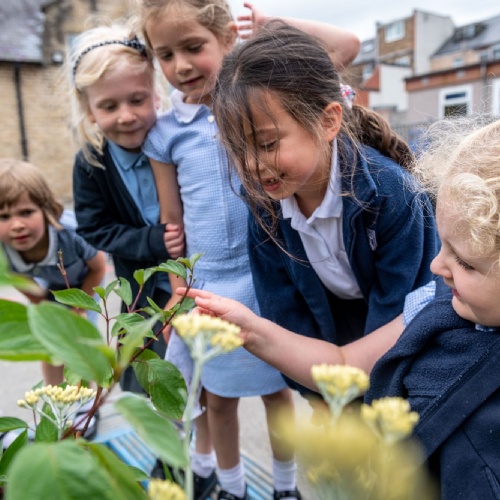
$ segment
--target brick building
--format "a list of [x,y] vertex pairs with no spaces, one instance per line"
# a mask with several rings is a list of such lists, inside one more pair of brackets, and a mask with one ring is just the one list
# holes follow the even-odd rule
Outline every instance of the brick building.
[[92,25],[89,16],[101,16],[107,19],[117,19],[127,15],[129,5],[127,0],[1,0],[0,7],[0,108],[2,114],[0,133],[0,157],[13,157],[30,161],[45,171],[49,183],[60,200],[69,204],[72,199],[72,187],[71,183],[73,159],[76,151],[69,129],[69,106],[64,83],[63,64],[68,40]]

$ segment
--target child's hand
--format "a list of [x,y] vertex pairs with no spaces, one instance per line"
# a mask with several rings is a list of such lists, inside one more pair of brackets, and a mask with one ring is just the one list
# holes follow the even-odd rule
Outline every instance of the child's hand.
[[185,255],[185,243],[184,230],[182,225],[176,224],[168,223],[165,228],[164,239],[165,246],[172,259],[176,259],[180,257]]
[[[252,311],[242,304],[234,300],[225,298],[204,290],[195,289],[191,288],[187,293],[186,296],[194,299],[198,307],[197,312],[201,314],[206,314],[219,317],[222,319],[235,324],[241,328],[240,337],[246,344],[254,321],[257,317]],[[186,292],[186,288],[180,287],[175,290],[177,294],[183,296]]]
[[251,38],[260,28],[265,22],[268,18],[260,11],[256,8],[251,3],[245,2],[243,5],[251,11],[251,13],[246,15],[242,15],[237,17],[238,25],[237,27],[239,36],[243,40]]

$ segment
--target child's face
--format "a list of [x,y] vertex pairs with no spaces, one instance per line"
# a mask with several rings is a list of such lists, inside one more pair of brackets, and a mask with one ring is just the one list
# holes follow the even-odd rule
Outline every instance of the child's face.
[[89,119],[99,127],[105,137],[128,151],[139,152],[148,132],[156,120],[155,100],[151,77],[148,70],[139,71],[124,59],[101,77],[98,81],[86,89],[89,111]]
[[486,326],[500,326],[500,269],[498,264],[497,257],[481,257],[475,256],[468,241],[468,234],[460,220],[460,214],[439,202],[441,195],[438,199],[436,216],[439,234],[442,242],[441,250],[431,264],[431,272],[443,277],[446,284],[452,289],[453,295],[452,305],[457,314],[467,320]]
[[41,250],[45,250],[46,223],[43,211],[33,202],[25,191],[19,198],[17,202],[10,207],[4,206],[0,208],[0,241],[7,246],[11,247],[22,255],[29,254],[34,254]]
[[[298,123],[283,107],[276,98],[270,95],[266,99],[265,112],[262,107],[251,106],[256,132],[256,154],[258,158],[262,189],[273,199],[278,200],[295,195],[299,202],[316,199],[320,201],[323,197],[329,180],[331,144],[326,144],[328,151],[323,147],[319,145],[317,137]],[[249,154],[246,160],[249,167],[249,173],[255,176],[257,182],[257,167],[253,154]],[[248,145],[253,143],[252,131],[248,123],[244,123],[245,139]],[[325,140],[330,139],[325,136]]]
[[167,80],[177,89],[185,93],[185,103],[211,105],[212,100],[211,95],[217,74],[221,66],[222,60],[231,48],[231,43],[224,44],[209,30],[195,21],[178,21],[168,16],[162,16],[146,25],[146,31],[154,53]]

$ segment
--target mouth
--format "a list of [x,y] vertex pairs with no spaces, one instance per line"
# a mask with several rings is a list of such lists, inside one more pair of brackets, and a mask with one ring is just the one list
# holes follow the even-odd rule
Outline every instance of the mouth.
[[284,174],[275,177],[263,178],[260,181],[261,184],[264,190],[268,191],[272,191],[278,189],[282,182],[284,178]]
[[201,81],[202,77],[200,75],[199,77],[193,78],[189,80],[184,81],[180,83],[181,86],[185,86],[189,87],[194,85]]

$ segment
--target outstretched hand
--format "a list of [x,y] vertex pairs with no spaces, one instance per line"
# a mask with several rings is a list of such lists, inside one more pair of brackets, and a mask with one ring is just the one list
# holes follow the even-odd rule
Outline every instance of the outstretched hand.
[[[258,317],[252,311],[242,304],[234,300],[222,297],[207,291],[192,288],[187,292],[186,296],[194,299],[199,313],[218,317],[226,321],[233,323],[241,328],[240,336],[245,344],[248,339],[249,333],[254,322]],[[175,290],[177,294],[183,296],[186,292],[186,288],[180,287]]]
[[241,15],[237,17],[238,25],[237,27],[240,39],[245,40],[251,38],[260,28],[265,22],[269,18],[256,8],[251,3],[245,2],[244,7],[250,10],[250,13],[248,14]]

